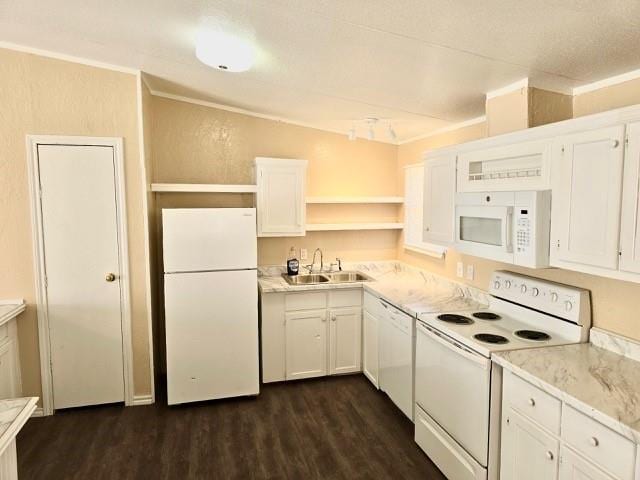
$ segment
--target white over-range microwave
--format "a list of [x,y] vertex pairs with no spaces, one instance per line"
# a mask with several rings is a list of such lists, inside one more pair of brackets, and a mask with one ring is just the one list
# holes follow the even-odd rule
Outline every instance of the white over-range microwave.
[[488,192],[456,193],[455,218],[456,249],[460,252],[480,257],[533,268],[548,267],[549,261],[550,221],[551,215],[551,190],[541,191]]

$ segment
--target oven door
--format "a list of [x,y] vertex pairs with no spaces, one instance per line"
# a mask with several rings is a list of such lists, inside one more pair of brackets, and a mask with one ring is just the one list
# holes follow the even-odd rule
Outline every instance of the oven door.
[[[490,383],[491,361],[417,321],[416,347],[415,401],[439,426],[483,467],[487,468],[488,458],[490,403]],[[460,447],[455,445],[446,446],[450,451]]]
[[456,248],[462,252],[481,257],[508,262],[513,262],[513,206],[492,206],[456,205]]

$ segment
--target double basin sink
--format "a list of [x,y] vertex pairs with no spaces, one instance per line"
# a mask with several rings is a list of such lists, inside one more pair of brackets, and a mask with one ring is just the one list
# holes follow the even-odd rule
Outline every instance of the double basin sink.
[[331,283],[335,284],[360,282],[373,280],[372,278],[358,271],[340,271],[338,272],[324,273],[302,274],[291,276],[283,274],[283,278],[291,285],[306,285]]

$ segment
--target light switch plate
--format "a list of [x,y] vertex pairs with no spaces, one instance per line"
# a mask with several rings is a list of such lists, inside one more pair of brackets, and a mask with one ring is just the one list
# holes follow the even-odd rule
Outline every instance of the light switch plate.
[[472,265],[467,265],[466,270],[466,279],[469,280],[473,280],[475,271],[474,270],[474,266]]
[[463,262],[457,262],[457,267],[456,274],[458,278],[463,278],[464,276],[464,267]]
[[300,260],[307,260],[308,258],[308,254],[307,249],[301,248],[300,251]]

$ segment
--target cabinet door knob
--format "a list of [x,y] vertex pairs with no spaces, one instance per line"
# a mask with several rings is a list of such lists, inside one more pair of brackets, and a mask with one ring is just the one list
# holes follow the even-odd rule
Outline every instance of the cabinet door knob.
[[611,144],[612,148],[617,148],[619,145],[619,141],[617,139],[613,139],[615,140],[612,140]]
[[108,273],[107,275],[106,273],[105,279],[107,282],[111,282],[115,281],[116,277],[116,275],[112,273]]
[[549,451],[548,452],[547,450],[546,455],[549,460],[553,460],[554,459],[554,455],[553,452]]
[[336,321],[336,316],[335,315],[331,317],[332,322],[333,321]]
[[530,406],[534,407],[536,403],[534,399],[535,398],[530,398],[528,402]]
[[591,437],[590,442],[591,445],[595,447],[597,447],[599,444],[599,440],[595,437]]

